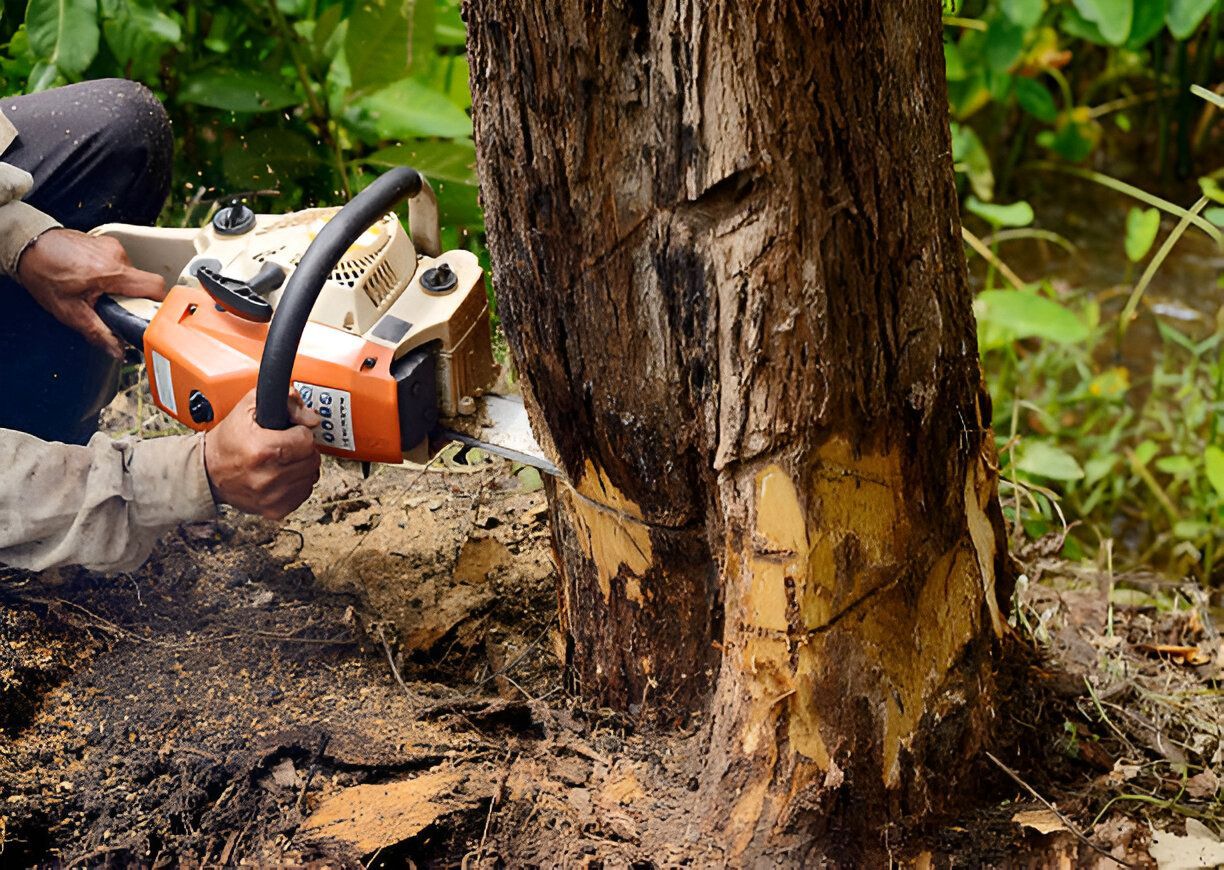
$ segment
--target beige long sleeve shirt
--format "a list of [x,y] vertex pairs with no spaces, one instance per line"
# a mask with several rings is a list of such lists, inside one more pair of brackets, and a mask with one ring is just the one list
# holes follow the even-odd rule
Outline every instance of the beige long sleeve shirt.
[[[0,163],[0,274],[15,275],[19,258],[29,244],[39,235],[48,229],[60,226],[58,222],[22,200],[32,186],[32,177],[25,171],[6,163]],[[17,132],[11,123],[0,110],[0,156],[5,152],[16,138]]]
[[[115,440],[97,433],[86,447],[45,442],[24,433],[0,428],[0,564],[36,570],[75,563],[99,571],[131,570],[145,560],[159,536],[179,523],[214,517],[215,507],[204,466],[203,435],[169,437],[131,442]],[[44,231],[60,224],[21,200],[33,186],[30,174],[0,161],[0,272],[13,276],[23,250]],[[11,144],[17,132],[0,111],[0,157]]]

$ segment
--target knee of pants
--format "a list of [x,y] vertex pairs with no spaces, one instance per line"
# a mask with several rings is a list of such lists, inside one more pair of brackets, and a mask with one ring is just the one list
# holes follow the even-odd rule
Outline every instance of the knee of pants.
[[153,223],[162,207],[169,191],[173,161],[173,139],[169,118],[160,100],[144,85],[124,79],[102,79],[69,86],[82,89],[84,99],[97,108],[95,132],[99,164],[107,168],[96,180],[103,185],[108,178],[113,182],[113,190],[97,192],[109,199],[117,220],[135,223]]

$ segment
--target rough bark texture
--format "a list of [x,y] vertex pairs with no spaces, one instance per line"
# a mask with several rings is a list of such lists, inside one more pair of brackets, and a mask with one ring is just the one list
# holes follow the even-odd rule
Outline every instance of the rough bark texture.
[[671,717],[708,710],[710,750],[701,792],[732,856],[745,860],[831,817],[863,822],[925,809],[949,772],[980,742],[989,705],[989,639],[1003,628],[997,603],[1005,550],[952,175],[938,3],[933,0],[645,0],[556,4],[547,0],[468,0],[467,14],[479,167],[500,310],[536,424],[570,478],[550,491],[569,664],[581,692],[604,704]]

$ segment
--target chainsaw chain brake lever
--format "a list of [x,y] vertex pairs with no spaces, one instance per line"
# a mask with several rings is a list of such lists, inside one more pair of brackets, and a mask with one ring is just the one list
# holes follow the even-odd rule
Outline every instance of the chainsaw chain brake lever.
[[260,323],[271,322],[273,312],[272,305],[262,296],[280,287],[286,277],[284,268],[272,262],[266,262],[259,273],[249,280],[234,279],[220,273],[219,268],[213,268],[211,264],[200,264],[193,270],[202,287],[207,291],[220,308],[245,320]]

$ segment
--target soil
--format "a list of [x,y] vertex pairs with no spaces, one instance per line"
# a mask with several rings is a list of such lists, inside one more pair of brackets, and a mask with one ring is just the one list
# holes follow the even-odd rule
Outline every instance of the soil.
[[[561,666],[552,557],[543,492],[534,473],[452,451],[435,469],[377,468],[372,476],[329,462],[315,496],[282,525],[231,514],[169,534],[140,571],[109,578],[81,571],[0,573],[0,866],[131,866],[640,867],[720,865],[720,849],[687,828],[701,754],[701,718],[676,734],[653,731],[647,710],[632,718],[585,706],[568,693]],[[976,772],[978,812],[882,834],[881,842],[830,855],[830,866],[1120,866],[1154,866],[1146,851],[1154,830],[1181,836],[1184,816],[1214,819],[1218,781],[1186,782],[1220,764],[1219,637],[1191,592],[1153,577],[1102,584],[1100,572],[1059,565],[1037,548],[1024,554],[1030,570],[1016,607],[1017,632],[1004,654],[1016,693],[1001,702],[999,738]]]

